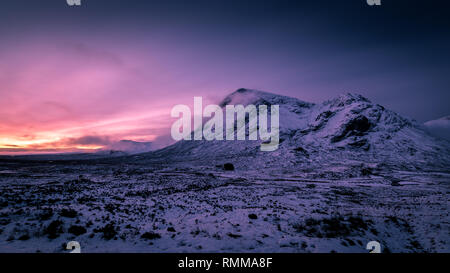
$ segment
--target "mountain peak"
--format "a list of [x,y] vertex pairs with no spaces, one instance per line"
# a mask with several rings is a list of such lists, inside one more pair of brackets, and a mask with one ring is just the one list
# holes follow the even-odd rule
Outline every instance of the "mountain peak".
[[[180,141],[168,147],[153,153],[154,157],[187,157],[202,158],[206,160],[231,160],[242,168],[248,168],[275,165],[288,168],[301,166],[306,167],[339,164],[343,161],[353,162],[358,161],[406,166],[410,167],[445,166],[450,162],[450,147],[448,143],[432,137],[419,126],[408,119],[369,100],[361,95],[353,93],[346,93],[325,102],[316,104],[304,102],[299,99],[257,90],[241,88],[228,95],[220,105],[223,109],[227,105],[279,105],[279,145],[276,151],[269,153],[260,151],[261,140],[229,141]],[[247,133],[247,123],[240,128],[235,127],[235,131],[243,129]]]
[[221,107],[225,107],[225,105],[243,105],[245,106],[250,104],[259,105],[263,104],[268,105],[276,105],[287,104],[305,106],[309,107],[315,104],[302,101],[296,98],[286,96],[258,90],[245,88],[240,88],[235,91],[223,99],[221,103],[219,104]]
[[245,105],[252,104],[259,100],[260,99],[269,97],[278,96],[278,95],[266,92],[253,89],[242,88],[241,87],[224,98],[220,104],[221,107],[225,107],[223,106],[228,105],[234,104],[232,105],[240,104]]
[[371,103],[371,101],[365,97],[359,94],[355,93],[345,93],[341,94],[337,97],[333,99],[327,101],[326,104],[330,104],[334,106],[338,106],[338,107],[352,104],[356,102],[360,102]]

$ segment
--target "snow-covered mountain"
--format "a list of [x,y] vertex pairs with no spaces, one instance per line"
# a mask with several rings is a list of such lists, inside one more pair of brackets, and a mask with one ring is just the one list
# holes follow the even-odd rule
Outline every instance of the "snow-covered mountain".
[[339,164],[347,165],[356,164],[374,165],[384,164],[394,167],[410,169],[421,168],[450,168],[450,145],[447,141],[434,138],[428,134],[423,126],[377,104],[358,94],[344,94],[319,104],[305,102],[298,99],[250,89],[239,89],[225,98],[219,105],[224,109],[225,105],[246,105],[250,104],[259,105],[280,105],[280,144],[278,150],[271,152],[260,151],[261,140],[253,141],[230,141],[182,140],[166,148],[150,154],[154,157],[164,157],[184,159],[193,158],[200,161],[205,160],[239,162],[246,167],[258,166],[270,167],[279,169],[295,167],[320,166]]

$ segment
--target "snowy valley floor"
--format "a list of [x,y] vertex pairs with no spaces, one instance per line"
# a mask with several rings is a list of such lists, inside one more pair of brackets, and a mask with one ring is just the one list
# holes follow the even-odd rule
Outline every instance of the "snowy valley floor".
[[450,172],[377,172],[358,177],[345,179],[317,178],[313,175],[300,173],[278,175],[269,171],[261,172],[225,171],[217,167],[194,167],[187,164],[148,166],[125,164],[113,165],[103,164],[2,163],[0,170],[0,252],[66,252],[65,243],[74,240],[80,242],[82,252],[367,252],[366,245],[371,240],[380,241],[383,252],[450,252],[450,225],[449,209]]

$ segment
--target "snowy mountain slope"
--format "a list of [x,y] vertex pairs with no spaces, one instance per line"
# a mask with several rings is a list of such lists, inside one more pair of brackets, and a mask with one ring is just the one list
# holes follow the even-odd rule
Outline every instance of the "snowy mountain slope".
[[450,116],[446,116],[436,120],[433,120],[425,122],[424,125],[428,132],[433,135],[437,137],[445,139],[450,141]]
[[280,105],[280,144],[278,150],[271,152],[260,151],[261,141],[240,140],[230,141],[188,141],[182,140],[169,147],[147,155],[152,157],[177,158],[194,158],[198,160],[231,160],[250,167],[258,166],[275,167],[279,168],[317,166],[340,164],[349,165],[354,163],[375,164],[384,164],[396,167],[409,169],[434,167],[450,169],[450,146],[448,142],[431,137],[422,126],[413,121],[403,117],[357,94],[343,94],[338,97],[319,104],[308,103],[298,99],[255,90],[239,89],[228,96],[219,104],[224,110],[226,105]]

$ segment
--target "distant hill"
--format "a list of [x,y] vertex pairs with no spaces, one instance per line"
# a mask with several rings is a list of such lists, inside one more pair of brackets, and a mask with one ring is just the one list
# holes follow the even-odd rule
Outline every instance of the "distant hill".
[[436,120],[432,120],[424,123],[424,125],[429,133],[433,135],[450,141],[450,116],[446,116]]

